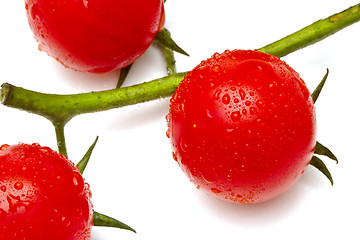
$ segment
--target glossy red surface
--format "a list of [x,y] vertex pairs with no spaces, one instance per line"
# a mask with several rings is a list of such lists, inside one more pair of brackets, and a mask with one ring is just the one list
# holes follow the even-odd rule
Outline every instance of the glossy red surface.
[[167,117],[168,123],[168,132],[173,148],[174,156],[181,168],[193,183],[199,188],[220,199],[242,203],[251,203],[264,201],[272,198],[284,192],[298,180],[311,160],[315,145],[316,127],[315,110],[311,96],[304,82],[295,71],[279,58],[255,51],[234,50],[218,54],[204,61],[188,74],[178,88],[172,99],[169,113]]

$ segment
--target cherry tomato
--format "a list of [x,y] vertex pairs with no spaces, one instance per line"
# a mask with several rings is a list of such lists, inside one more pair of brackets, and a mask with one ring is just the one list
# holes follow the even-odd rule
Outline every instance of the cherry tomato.
[[101,73],[124,67],[130,64],[140,57],[150,45],[156,35],[162,28],[164,24],[164,9],[163,0],[65,0],[25,0],[25,6],[30,27],[39,45],[39,49],[43,51],[60,62],[67,67],[80,71],[88,72]]
[[311,160],[316,141],[316,129],[315,108],[310,94],[304,82],[295,71],[279,58],[256,51],[234,50],[214,55],[190,71],[180,84],[171,100],[170,109],[167,116],[168,128],[167,134],[172,144],[173,150],[173,156],[183,171],[196,186],[211,195],[223,200],[247,204],[269,200],[282,193],[295,183],[300,177]]
[[84,182],[83,178],[74,164],[64,157],[47,147],[42,147],[37,144],[28,145],[26,144],[0,146],[0,240],[15,240],[19,239],[34,240],[44,239],[61,240],[83,240],[90,239],[91,229],[93,225],[92,221],[93,209],[90,199],[91,195],[88,184]]

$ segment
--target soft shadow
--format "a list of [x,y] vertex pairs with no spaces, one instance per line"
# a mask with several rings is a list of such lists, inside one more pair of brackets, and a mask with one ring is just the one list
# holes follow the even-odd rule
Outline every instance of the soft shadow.
[[125,130],[131,128],[135,128],[140,126],[144,126],[155,121],[165,121],[165,117],[168,112],[169,108],[169,98],[165,98],[137,105],[125,110],[120,112],[118,116],[113,119],[109,126],[118,130]]
[[137,235],[130,231],[117,229],[118,228],[104,227],[100,227],[96,226],[92,228],[91,240],[95,240],[114,239],[135,239]]
[[[112,71],[108,73],[101,74],[97,74],[78,72],[71,69],[66,68],[59,64],[53,68],[57,71],[57,75],[69,86],[74,89],[80,92],[100,91],[103,90],[111,89],[115,88],[117,83],[120,72],[120,70]],[[56,64],[58,63],[53,63]]]

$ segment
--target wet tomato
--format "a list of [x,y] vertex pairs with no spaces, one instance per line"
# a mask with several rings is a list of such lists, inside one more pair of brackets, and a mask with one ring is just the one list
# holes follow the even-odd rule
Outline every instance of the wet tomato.
[[310,94],[304,82],[295,71],[283,61],[276,57],[256,51],[234,50],[214,55],[190,71],[180,84],[171,100],[169,114],[167,115],[168,129],[167,133],[172,143],[174,158],[185,173],[197,187],[220,199],[246,204],[269,200],[282,193],[295,183],[300,177],[311,160],[316,141],[316,129],[315,108]]
[[45,239],[60,240],[80,240],[90,239],[91,234],[93,209],[90,199],[91,195],[88,185],[72,162],[49,148],[34,144],[30,145],[23,144],[0,146],[0,240],[16,240],[20,239],[33,240]]
[[30,0],[25,0],[25,5],[29,24],[39,45],[39,49],[44,51],[67,67],[80,71],[88,72],[101,73],[124,67],[130,64],[140,57],[150,45],[158,32],[162,29],[164,22],[164,9],[163,0],[148,0],[146,1],[136,0]]

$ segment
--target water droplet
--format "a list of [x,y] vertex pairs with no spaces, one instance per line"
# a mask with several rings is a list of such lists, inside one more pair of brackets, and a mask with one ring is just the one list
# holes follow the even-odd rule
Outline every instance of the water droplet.
[[67,218],[64,216],[62,217],[61,218],[61,223],[64,225],[62,226],[69,227],[71,222],[68,218]]
[[2,185],[0,188],[1,191],[5,192],[7,190],[6,186]]
[[43,46],[39,44],[38,46],[38,50],[41,52],[44,51],[43,48]]
[[218,66],[214,66],[212,69],[213,72],[219,72],[220,71],[220,67]]
[[175,152],[172,152],[172,156],[175,161],[177,161],[178,160],[177,155]]
[[232,181],[232,175],[230,174],[229,173],[226,177],[226,178],[228,181]]
[[230,98],[229,94],[225,94],[222,98],[222,103],[227,104],[231,103],[230,102]]
[[46,154],[52,151],[51,150],[51,149],[47,147],[41,147],[39,150],[44,153]]
[[251,101],[246,101],[245,104],[246,106],[250,106],[251,105]]
[[25,159],[26,157],[27,156],[23,153],[21,153],[19,157],[19,160]]
[[240,90],[239,92],[241,99],[241,100],[245,100],[246,94],[243,90]]
[[219,99],[220,98],[221,90],[219,89],[215,91],[214,96],[215,99]]
[[278,95],[278,97],[281,101],[282,100],[285,98],[285,94],[281,93]]
[[218,189],[216,188],[211,188],[211,191],[216,194],[223,192]]
[[2,150],[8,148],[10,146],[7,144],[3,144],[0,148],[0,150]]
[[14,188],[17,190],[21,190],[23,187],[24,186],[22,182],[17,182],[14,184]]
[[269,85],[270,90],[271,89],[275,89],[277,87],[277,83],[275,82],[271,83]]
[[257,110],[255,107],[250,107],[250,114],[252,115],[256,114]]
[[259,126],[263,126],[264,125],[264,121],[260,118],[259,117],[256,121],[257,125]]
[[225,130],[225,133],[230,134],[234,132],[236,130],[232,128],[229,128]]
[[256,105],[260,108],[264,108],[265,106],[265,102],[262,100],[258,100],[256,103]]
[[79,172],[75,171],[73,173],[73,183],[75,192],[82,193],[84,190],[85,184],[83,178]]

